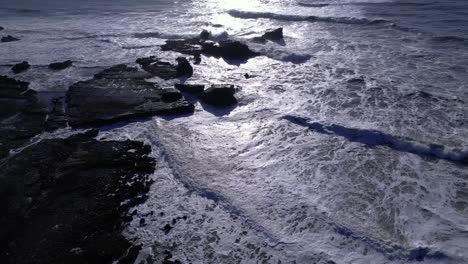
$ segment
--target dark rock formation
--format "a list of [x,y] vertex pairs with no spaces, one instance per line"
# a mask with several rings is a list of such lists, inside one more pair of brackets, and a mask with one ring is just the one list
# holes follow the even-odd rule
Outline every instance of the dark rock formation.
[[121,233],[128,218],[127,212],[129,208],[144,201],[151,182],[146,177],[154,171],[155,161],[147,155],[152,151],[150,147],[135,141],[98,141],[92,138],[97,135],[97,130],[63,139],[50,139],[44,140],[23,150],[0,166],[0,243],[0,263],[49,263],[111,263],[122,257],[128,263],[133,263],[137,255],[138,246],[133,246]]
[[283,32],[283,28],[278,28],[276,29],[271,31],[267,31],[266,33],[262,35],[262,39],[263,38],[267,40],[275,41],[279,41],[284,39]]
[[3,37],[1,38],[1,42],[3,43],[17,41],[21,40],[10,35],[9,35],[5,37]]
[[178,100],[163,100],[163,96],[166,92],[152,83],[146,82],[141,76],[146,74],[138,71],[138,69],[122,65],[118,65],[95,75],[95,78],[87,81],[78,82],[70,87],[66,94],[66,99],[67,105],[66,112],[70,125],[74,127],[81,126],[96,126],[139,117],[143,117],[157,115],[190,113],[194,111],[194,106],[186,101],[181,95]]
[[258,43],[265,44],[268,40],[276,42],[284,42],[283,29],[284,28],[277,28],[277,29],[270,31],[268,31],[261,36],[252,38],[251,41]]
[[62,70],[72,66],[73,62],[70,60],[66,60],[68,61],[53,63],[49,64],[48,68],[54,70]]
[[26,71],[30,68],[30,64],[26,61],[24,61],[21,63],[15,64],[12,68],[11,70],[16,74]]
[[67,126],[67,118],[65,113],[65,109],[64,98],[54,98],[52,101],[52,106],[53,104],[51,111],[50,111],[46,121],[46,130],[48,131],[52,131]]
[[199,36],[200,39],[203,40],[207,40],[209,39],[211,35],[209,31],[205,30],[202,30],[202,31]]
[[198,93],[202,93],[204,90],[205,86],[203,85],[184,84],[183,84],[175,84],[175,88],[181,91],[182,92],[195,94]]
[[193,67],[192,67],[187,59],[183,57],[179,57],[176,59],[178,64],[176,69],[177,75],[177,77],[180,77],[185,76],[189,78],[193,76]]
[[235,89],[233,85],[212,85],[211,87],[204,91],[200,98],[204,103],[217,106],[225,106],[237,104],[237,100],[234,96],[235,92]]
[[44,131],[46,127],[45,123],[48,111],[47,106],[39,102],[35,95],[36,93],[28,88],[29,83],[15,80],[4,76],[0,76],[0,159],[6,157],[11,149],[15,149],[22,145],[30,139]]
[[221,41],[218,43],[210,41],[205,41],[198,38],[192,38],[194,39],[178,40],[167,40],[165,44],[160,47],[164,51],[174,51],[189,55],[198,56],[202,54],[228,60],[236,60],[245,61],[249,59],[259,55],[259,53],[252,51],[247,45],[242,43],[238,41],[229,40]]
[[0,26],[0,31],[5,30],[3,29],[5,28]]
[[193,56],[193,60],[195,65],[199,65],[201,62],[201,56],[200,54],[196,54]]
[[166,103],[175,102],[179,100],[183,99],[183,97],[181,93],[175,89],[173,88],[167,88],[169,89],[164,89],[162,92],[161,100]]
[[[184,70],[186,71],[188,70],[187,65],[182,64],[179,69],[179,65],[174,65],[168,62],[162,61],[154,56],[150,57],[142,58],[136,60],[136,62],[142,66],[143,70],[153,75],[165,80],[168,80],[183,76],[185,75]],[[190,64],[187,60],[188,65],[191,68]],[[193,68],[192,73],[193,75]]]

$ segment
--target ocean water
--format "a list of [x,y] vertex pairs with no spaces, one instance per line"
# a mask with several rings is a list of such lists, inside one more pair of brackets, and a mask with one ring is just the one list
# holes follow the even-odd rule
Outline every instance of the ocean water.
[[[168,251],[183,263],[468,263],[468,167],[459,162],[468,158],[468,2],[464,0],[410,0],[400,1],[356,0],[351,1],[261,0],[223,1],[219,0],[55,1],[0,0],[0,35],[13,35],[22,41],[0,44],[0,74],[14,76],[9,70],[12,64],[27,60],[33,65],[32,69],[14,77],[31,82],[31,86],[45,96],[63,95],[69,85],[92,77],[97,72],[116,63],[133,63],[137,57],[155,55],[168,60],[176,59],[177,53],[160,51],[159,47],[165,40],[195,36],[203,29],[209,29],[216,39],[240,39],[263,55],[236,66],[219,59],[203,57],[189,83],[232,83],[240,86],[238,107],[229,109],[215,109],[199,104],[195,98],[187,98],[197,105],[194,115],[169,118],[155,117],[103,128],[100,137],[104,139],[138,139],[152,145],[154,155],[159,160],[149,201],[138,207],[138,215],[125,231],[126,236],[144,246],[136,263],[161,263]],[[254,44],[247,40],[269,29],[284,27],[285,43]],[[75,62],[73,67],[59,73],[47,70],[48,63],[70,59]],[[63,136],[78,131],[64,129],[36,137],[33,142],[45,137]],[[165,88],[174,83],[153,79]],[[248,80],[242,76],[246,73],[256,76]],[[172,227],[169,233],[163,230],[167,223]],[[139,225],[140,218],[146,218],[146,224]]]

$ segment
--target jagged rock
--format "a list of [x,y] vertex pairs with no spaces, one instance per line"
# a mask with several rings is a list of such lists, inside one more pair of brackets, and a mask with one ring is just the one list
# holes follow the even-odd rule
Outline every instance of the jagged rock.
[[20,63],[14,65],[11,70],[16,74],[26,71],[30,68],[30,64],[26,61],[24,61]]
[[181,91],[181,92],[197,94],[195,93],[202,93],[204,90],[205,86],[203,85],[184,84],[174,84],[175,88]]
[[279,41],[284,39],[283,32],[283,28],[278,28],[276,29],[271,31],[267,31],[266,33],[262,35],[262,39],[263,38],[267,40],[275,41]]
[[234,96],[235,92],[235,89],[233,85],[212,85],[211,87],[204,91],[200,98],[204,103],[217,106],[225,106],[230,105],[237,104],[237,100]]
[[45,123],[48,111],[47,106],[38,101],[36,94],[33,90],[28,89],[29,83],[20,81],[3,76],[0,76],[0,159],[6,157],[12,149],[18,148],[30,139],[44,131],[45,127]]
[[210,38],[211,34],[210,32],[206,30],[202,30],[202,31],[199,36],[200,39],[203,40],[208,40]]
[[54,70],[62,70],[72,66],[73,62],[70,60],[66,60],[68,61],[53,63],[49,64],[48,68]]
[[1,42],[3,43],[17,41],[21,40],[10,35],[9,35],[5,37],[2,37]]
[[193,67],[192,67],[187,59],[183,57],[179,57],[176,59],[178,63],[176,70],[178,78],[179,77],[185,76],[189,77],[189,78],[193,76]]
[[150,57],[137,59],[136,62],[142,66],[143,70],[144,70],[149,73],[162,79],[167,80],[173,79],[181,76],[178,72],[178,67],[168,62],[162,61],[155,57],[156,56],[152,56]]
[[210,41],[204,41],[198,38],[192,38],[194,39],[178,40],[167,40],[165,44],[160,47],[164,51],[174,51],[189,55],[198,56],[199,54],[203,54],[229,60],[247,60],[254,57],[259,55],[259,53],[252,51],[247,45],[242,43],[238,41],[229,40],[221,41],[218,43]]
[[[28,147],[9,159],[0,168],[0,239],[0,263],[17,263],[21,264],[44,263],[112,263],[126,254],[127,250],[134,247],[122,234],[125,223],[129,219],[126,215],[129,208],[144,201],[151,182],[146,176],[154,172],[155,160],[148,156],[152,149],[141,142],[131,141],[98,141],[93,138],[97,135],[97,130],[83,134],[75,135],[65,139],[47,139]],[[133,263],[138,254],[132,254],[134,260],[127,263]]]
[[[66,94],[66,99],[67,105],[66,112],[70,125],[74,127],[83,126],[97,126],[124,120],[155,115],[175,114],[190,113],[194,111],[194,105],[190,104],[181,96],[178,100],[172,101],[163,101],[164,90],[140,78],[133,78],[139,75],[138,69],[126,66],[119,65],[106,70],[96,75],[94,79],[77,83],[71,86]],[[129,76],[132,78],[124,78]]]
[[268,42],[267,41],[265,38],[261,37],[255,37],[250,40],[254,41],[252,42],[264,44]]

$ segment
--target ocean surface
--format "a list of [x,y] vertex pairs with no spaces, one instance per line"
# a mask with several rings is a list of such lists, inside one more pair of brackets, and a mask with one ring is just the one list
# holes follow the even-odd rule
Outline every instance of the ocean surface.
[[[230,64],[220,59],[203,57],[189,83],[232,83],[241,87],[238,107],[219,110],[197,104],[194,115],[169,118],[156,117],[104,127],[100,138],[141,140],[151,145],[158,164],[149,200],[138,208],[138,215],[125,231],[126,236],[144,245],[136,263],[161,263],[167,250],[183,263],[468,263],[468,167],[460,162],[468,157],[468,0],[410,0],[400,1],[356,0],[340,1],[274,0],[204,0],[182,1],[156,0],[116,1],[54,0],[0,0],[0,26],[5,28],[0,34],[18,36],[22,41],[0,44],[0,74],[31,82],[31,87],[45,97],[61,96],[75,82],[88,79],[104,68],[121,63],[134,63],[136,58],[153,55],[169,60],[176,58],[178,53],[159,51],[165,40],[197,36],[202,29],[212,31],[214,39],[240,39],[263,55],[240,65]],[[251,43],[249,39],[277,27],[284,27],[285,42],[262,44]],[[46,68],[48,63],[73,59],[74,67],[54,73]],[[10,72],[10,66],[24,60],[32,64],[31,70],[16,76]],[[43,134],[33,140],[68,135],[78,130],[63,129],[56,132]],[[154,79],[163,86],[171,87],[173,83]],[[167,223],[173,228],[169,232],[163,230]],[[146,224],[140,225],[140,217],[146,217]],[[245,72],[256,78],[244,79]]]

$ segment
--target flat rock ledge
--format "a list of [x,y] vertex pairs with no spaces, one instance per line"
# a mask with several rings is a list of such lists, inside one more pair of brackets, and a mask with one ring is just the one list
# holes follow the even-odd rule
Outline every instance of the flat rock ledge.
[[[93,79],[76,83],[70,87],[66,94],[66,114],[68,119],[69,125],[73,127],[88,126],[98,126],[116,122],[123,121],[135,118],[157,115],[182,114],[194,112],[194,105],[186,101],[182,95],[178,96],[173,95],[174,91],[167,91],[159,87],[155,84],[143,80],[153,76],[149,73],[140,71],[136,68],[123,65],[118,65],[97,74]],[[172,95],[166,96],[168,92]]]
[[135,141],[99,141],[94,138],[98,132],[93,130],[86,133],[75,135],[65,139],[47,139],[29,147],[0,164],[0,248],[0,263],[17,263],[21,264],[44,263],[112,263],[117,260],[121,263],[133,263],[140,249],[121,235],[125,225],[132,217],[127,213],[130,208],[145,201],[151,182],[147,176],[154,172],[155,160],[147,155],[151,152],[151,147]]

